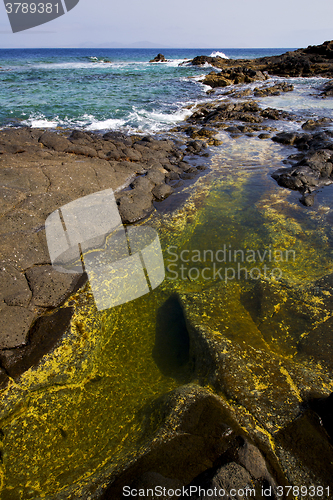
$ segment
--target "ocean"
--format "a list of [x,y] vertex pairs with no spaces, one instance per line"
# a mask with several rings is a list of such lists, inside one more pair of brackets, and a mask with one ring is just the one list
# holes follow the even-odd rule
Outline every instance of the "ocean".
[[[210,72],[212,67],[179,66],[179,64],[198,55],[219,55],[233,59],[247,59],[280,54],[292,49],[199,49],[12,49],[0,50],[0,127],[24,125],[53,128],[59,127],[80,128],[87,130],[100,130],[121,129],[131,132],[157,132],[166,130],[185,118],[190,112],[188,107],[207,99],[207,88],[198,81],[202,75]],[[155,57],[161,51],[167,59],[167,63],[149,64],[149,60]]]

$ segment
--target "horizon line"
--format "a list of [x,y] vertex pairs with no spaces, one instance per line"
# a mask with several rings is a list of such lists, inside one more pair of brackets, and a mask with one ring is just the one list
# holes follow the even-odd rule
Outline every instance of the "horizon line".
[[200,49],[209,50],[213,49],[216,50],[244,49],[292,49],[297,49],[302,47],[249,47],[220,47],[216,46],[208,47],[170,47],[163,46],[149,47],[122,47],[124,46],[118,47],[114,46],[106,47],[99,47],[95,46],[87,47],[43,47],[37,46],[39,47],[0,47],[0,50],[17,49],[21,50],[24,49],[48,49],[52,50],[59,49],[80,49],[84,50],[89,49],[121,49],[125,50],[129,49],[134,50],[146,49],[155,50],[160,50],[158,49],[167,50],[183,49],[194,50]]

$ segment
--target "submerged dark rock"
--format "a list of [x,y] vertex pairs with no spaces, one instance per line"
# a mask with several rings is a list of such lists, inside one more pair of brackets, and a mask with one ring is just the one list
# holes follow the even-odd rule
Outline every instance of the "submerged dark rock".
[[323,87],[323,89],[321,93],[321,96],[325,98],[326,97],[333,97],[333,80],[328,81]]
[[149,428],[157,424],[159,428],[158,438],[153,441],[142,455],[137,458],[120,474],[110,480],[110,484],[101,496],[101,500],[119,500],[126,497],[122,494],[124,486],[153,488],[156,483],[160,486],[167,485],[171,488],[176,486],[181,488],[194,484],[206,485],[212,475],[212,470],[218,470],[224,477],[223,470],[228,471],[230,484],[240,484],[239,472],[252,483],[252,478],[262,476],[262,480],[270,481],[274,485],[274,480],[268,471],[265,460],[258,449],[244,438],[238,425],[233,419],[222,399],[193,383],[181,387],[157,401],[152,409],[147,411],[145,419]]
[[[231,444],[230,448],[222,455],[221,455],[212,468],[204,472],[195,478],[188,486],[197,487],[198,491],[189,497],[193,500],[198,500],[203,498],[199,491],[199,487],[205,490],[210,490],[214,491],[224,490],[225,494],[224,497],[230,500],[234,498],[240,500],[245,496],[241,493],[247,490],[247,496],[262,498],[262,488],[271,492],[269,498],[274,499],[278,498],[276,487],[276,482],[268,470],[265,459],[256,446],[253,445],[241,436],[237,436]],[[209,497],[218,500],[222,496],[218,494]],[[236,494],[230,496],[229,491],[236,490]],[[239,496],[237,492],[241,492]]]
[[272,85],[259,87],[254,89],[254,96],[257,97],[265,97],[271,95],[280,95],[281,92],[289,92],[294,90],[294,86],[285,82],[281,82],[283,83],[279,83]]

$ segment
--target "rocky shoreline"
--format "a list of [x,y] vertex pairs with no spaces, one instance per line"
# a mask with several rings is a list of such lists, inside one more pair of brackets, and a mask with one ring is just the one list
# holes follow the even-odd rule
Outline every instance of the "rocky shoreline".
[[[327,41],[318,46],[310,46],[305,49],[300,49],[277,56],[264,57],[252,60],[239,60],[225,59],[220,57],[198,56],[189,62],[181,64],[191,64],[195,66],[202,66],[208,64],[220,70],[220,73],[212,72],[204,79],[204,83],[216,87],[224,87],[231,84],[250,83],[255,81],[266,80],[268,76],[295,77],[304,77],[319,76],[327,78],[332,78],[333,74],[333,41]],[[327,90],[331,92],[331,84]]]
[[[209,138],[212,145],[218,145],[218,141],[214,138],[220,130],[227,131],[233,139],[243,135],[256,136],[261,139],[269,139],[281,144],[295,147],[300,152],[291,155],[284,162],[293,165],[274,172],[272,176],[280,186],[293,190],[299,191],[302,195],[300,202],[306,206],[312,206],[314,202],[315,191],[333,183],[332,169],[333,165],[333,131],[331,127],[333,120],[328,118],[301,121],[303,132],[281,132],[276,134],[274,123],[299,119],[287,112],[271,108],[262,109],[255,100],[249,99],[245,101],[231,102],[218,100],[199,106],[188,120],[189,125],[182,125],[178,129],[193,138]],[[276,88],[276,85],[264,88]]]
[[[263,82],[254,88],[226,91],[227,100],[213,100],[197,107],[187,121],[174,129],[178,134],[178,139],[130,136],[117,132],[101,134],[78,131],[53,132],[25,127],[0,131],[1,230],[0,311],[0,387],[5,388],[10,380],[16,381],[29,368],[38,364],[44,355],[52,350],[70,328],[73,311],[72,307],[61,307],[69,296],[85,285],[86,275],[58,274],[51,266],[45,235],[45,219],[57,208],[78,198],[109,188],[113,189],[123,223],[132,224],[148,216],[154,211],[154,205],[168,197],[185,182],[195,178],[204,168],[207,146],[219,146],[218,131],[226,131],[231,137],[254,136],[296,148],[297,152],[285,160],[288,166],[271,174],[280,186],[300,192],[304,206],[313,206],[315,190],[333,182],[333,136],[330,119],[301,121],[303,133],[278,132],[274,124],[297,119],[292,114],[272,108],[262,109],[254,98],[294,91],[288,82],[267,82],[268,75],[333,77],[333,42],[326,42],[322,46],[310,47],[280,56],[252,61],[236,61],[200,56],[191,61],[193,65],[211,64],[222,71],[206,76],[204,83],[214,88],[240,83]],[[222,365],[236,363],[239,370],[252,380],[242,354],[225,342],[223,353],[214,350],[214,338],[208,330],[195,327],[201,306],[190,297],[178,297],[192,348],[191,359],[197,358],[190,382],[167,395],[152,408],[147,423],[157,434],[144,453],[122,470],[108,479],[109,485],[93,498],[122,499],[122,489],[126,484],[136,489],[163,486],[172,489],[198,485],[207,488],[241,489],[249,485],[255,489],[257,498],[277,498],[276,487],[295,483],[294,469],[288,476],[287,465],[296,452],[302,461],[301,481],[311,467],[306,456],[309,441],[318,464],[312,464],[317,478],[331,486],[332,418],[332,397],[318,398],[320,390],[313,382],[314,399],[300,407],[301,398],[289,381],[290,373],[297,379],[305,378],[304,386],[313,386],[309,372],[288,365],[289,401],[278,401],[278,393],[272,392],[274,403],[270,424],[275,434],[275,449],[266,430],[256,428],[250,417],[242,422],[237,411],[231,412],[231,403],[198,385],[213,387],[218,395],[222,387],[231,387],[231,381],[224,377]],[[284,375],[278,358],[269,358],[258,350],[258,365],[274,371],[277,380],[284,385]],[[322,98],[332,97],[332,80],[323,87]],[[268,406],[257,410],[255,417],[259,423],[263,413],[271,411]],[[204,161],[195,166],[187,158],[191,155]],[[331,290],[326,283],[317,283],[324,291]],[[159,54],[152,62],[164,62],[163,56]],[[208,296],[208,303],[213,304],[216,297]],[[262,494],[263,488],[270,491],[269,495]],[[292,415],[285,418],[292,405]],[[192,500],[202,498],[193,493]],[[240,398],[235,407],[243,405]],[[208,365],[213,372],[206,374]]]

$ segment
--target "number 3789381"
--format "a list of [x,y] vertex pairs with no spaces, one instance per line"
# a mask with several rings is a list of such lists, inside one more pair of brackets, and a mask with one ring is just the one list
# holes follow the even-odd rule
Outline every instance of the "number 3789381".
[[14,13],[16,14],[20,13],[25,14],[42,14],[46,13],[49,14],[53,13],[58,14],[59,12],[59,3],[54,4],[50,3],[5,3],[7,13],[10,14]]

